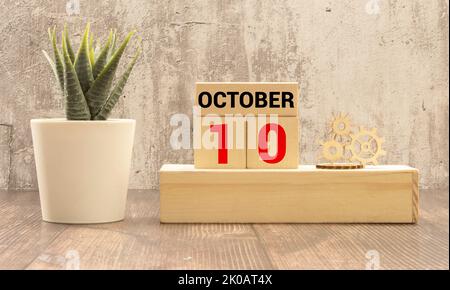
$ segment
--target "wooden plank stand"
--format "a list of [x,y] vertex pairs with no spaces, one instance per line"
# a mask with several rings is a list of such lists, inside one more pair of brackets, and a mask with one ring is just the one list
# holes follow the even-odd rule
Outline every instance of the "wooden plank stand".
[[317,169],[313,166],[300,166],[296,169],[195,169],[193,165],[164,165],[160,171],[160,218],[162,223],[417,223],[419,212],[418,170],[407,166],[369,166],[363,169],[349,170],[325,170]]

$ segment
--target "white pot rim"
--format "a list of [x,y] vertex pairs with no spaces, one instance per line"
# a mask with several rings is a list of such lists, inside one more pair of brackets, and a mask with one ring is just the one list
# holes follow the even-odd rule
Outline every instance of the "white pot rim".
[[105,120],[68,120],[65,118],[41,118],[39,119],[32,119],[29,121],[33,124],[77,124],[84,125],[105,124],[116,124],[121,123],[119,124],[130,123],[134,123],[137,121],[133,119],[117,119],[113,118]]

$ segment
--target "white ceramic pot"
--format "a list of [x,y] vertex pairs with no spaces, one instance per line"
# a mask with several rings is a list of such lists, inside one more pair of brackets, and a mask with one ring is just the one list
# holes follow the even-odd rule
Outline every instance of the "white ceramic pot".
[[78,224],[103,223],[119,221],[124,219],[131,159],[135,128],[135,120],[121,119],[112,119],[105,121],[68,121],[64,119],[33,119],[31,125],[39,189],[43,220],[48,222]]

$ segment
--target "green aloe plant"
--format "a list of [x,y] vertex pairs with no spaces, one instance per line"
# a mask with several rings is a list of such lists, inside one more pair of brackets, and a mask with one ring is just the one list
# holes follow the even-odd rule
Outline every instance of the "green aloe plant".
[[120,97],[134,66],[139,58],[141,50],[138,48],[133,58],[121,76],[117,78],[116,84],[113,87],[113,82],[121,59],[131,38],[135,32],[130,32],[125,38],[120,46],[116,47],[116,32],[111,31],[104,45],[100,47],[97,54],[94,48],[94,38],[90,31],[90,25],[88,23],[84,32],[78,52],[74,53],[69,37],[67,28],[65,25],[62,35],[62,45],[60,49],[57,44],[56,29],[48,29],[49,36],[53,51],[53,58],[45,50],[43,52],[50,65],[62,91],[65,97],[65,106],[66,116],[68,120],[106,120]]

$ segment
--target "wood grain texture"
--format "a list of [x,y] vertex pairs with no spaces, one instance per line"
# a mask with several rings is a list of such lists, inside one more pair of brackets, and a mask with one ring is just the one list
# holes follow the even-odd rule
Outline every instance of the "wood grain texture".
[[155,191],[136,191],[130,194],[125,221],[118,223],[70,227],[43,253],[27,268],[32,269],[63,269],[66,265],[65,257],[68,252],[75,250],[79,253],[80,261],[80,267],[84,269],[102,269],[106,268],[125,269],[222,269],[238,268],[259,269],[271,268],[271,265],[251,225],[198,225],[187,227],[179,225],[160,225],[159,220],[159,194]]
[[38,192],[0,192],[0,269],[62,269],[74,267],[73,259],[78,255],[80,269],[365,269],[374,253],[379,253],[381,269],[448,269],[449,265],[449,210],[448,191],[426,191],[421,194],[421,218],[416,225],[305,225],[280,224],[276,225],[224,224],[214,224],[168,225],[159,223],[159,191],[130,191],[127,208],[126,220],[120,223],[84,226],[67,226],[44,223],[40,219]]
[[36,192],[12,192],[0,191],[0,269],[21,269],[25,267],[35,259],[58,235],[62,233],[67,226],[45,223],[41,221],[41,213],[39,203],[39,198]]
[[379,258],[379,269],[448,269],[449,265],[448,240],[449,236],[448,227],[448,191],[427,191],[421,196],[422,216],[417,225],[390,225],[386,224],[372,225],[255,225],[256,232],[262,240],[265,247],[275,268],[280,269],[365,269],[370,266],[371,259],[375,253]]
[[194,169],[194,165],[164,165],[161,170],[161,221],[169,223],[225,223],[229,222],[248,223],[413,223],[413,205],[412,174],[416,170],[406,166],[369,166],[363,169],[349,171],[337,170],[321,170],[311,166],[300,166],[296,169],[270,169],[222,170]]

